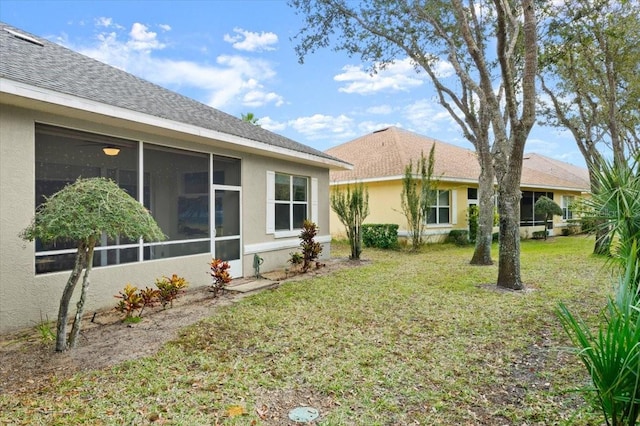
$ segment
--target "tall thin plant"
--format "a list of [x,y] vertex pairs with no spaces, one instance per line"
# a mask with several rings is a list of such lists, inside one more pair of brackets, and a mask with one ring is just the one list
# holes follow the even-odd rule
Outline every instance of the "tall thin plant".
[[[415,172],[412,160],[405,168],[405,173],[402,180],[401,207],[407,221],[408,232],[412,243],[412,250],[417,250],[424,244],[423,237],[429,206],[434,203],[436,194],[436,181],[433,177],[435,157],[435,143],[430,150],[428,158],[425,157],[423,151],[416,164]],[[420,178],[415,178],[417,174]]]
[[369,197],[368,190],[361,181],[355,184],[353,190],[348,184],[345,190],[336,187],[332,192],[330,199],[331,208],[334,211],[345,228],[350,245],[351,251],[350,259],[356,260],[359,259],[362,251],[362,225],[365,219],[369,214]]

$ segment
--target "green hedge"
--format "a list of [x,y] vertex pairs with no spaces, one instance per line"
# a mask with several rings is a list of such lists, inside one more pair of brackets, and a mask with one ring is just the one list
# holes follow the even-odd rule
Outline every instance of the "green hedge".
[[399,225],[395,224],[362,224],[362,239],[365,247],[371,247],[387,249],[396,247],[398,244],[398,231]]
[[449,243],[453,243],[460,246],[470,244],[469,231],[460,229],[458,230],[451,230],[448,236],[445,241],[445,242]]

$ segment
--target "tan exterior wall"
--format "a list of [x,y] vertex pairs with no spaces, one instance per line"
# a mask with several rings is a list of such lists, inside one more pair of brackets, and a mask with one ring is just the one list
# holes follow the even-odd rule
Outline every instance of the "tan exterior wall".
[[[364,183],[369,192],[369,203],[370,213],[364,223],[387,224],[399,224],[398,232],[401,237],[407,235],[407,224],[406,219],[401,209],[401,201],[402,185],[400,180]],[[427,242],[441,242],[452,229],[468,229],[467,207],[468,208],[467,188],[477,188],[477,185],[446,182],[441,182],[438,188],[444,190],[452,190],[452,210],[451,224],[441,225],[428,225],[426,229]],[[338,239],[346,239],[346,232],[344,227],[335,213],[331,211],[330,218],[331,237]],[[543,190],[555,193],[553,199],[557,204],[561,205],[562,196],[572,196],[577,199],[582,196],[582,192],[553,189]],[[553,216],[553,231],[550,235],[561,235],[562,230],[569,224],[559,216]],[[523,226],[520,230],[522,238],[531,238],[534,231],[544,230],[542,226]],[[539,188],[523,188],[523,191],[544,191]],[[332,185],[331,189],[338,188],[345,189],[346,185]],[[498,228],[494,227],[494,232],[498,232]]]
[[[300,243],[298,236],[279,238],[266,234],[266,195],[265,176],[267,170],[296,174],[318,179],[318,224],[321,232],[318,240],[324,242],[323,257],[330,256],[328,189],[329,183],[329,169],[306,166],[283,160],[275,160],[257,155],[234,151],[221,143],[206,141],[176,139],[166,132],[150,133],[145,129],[129,122],[118,123],[112,120],[91,119],[91,114],[83,114],[89,121],[1,104],[0,116],[0,332],[33,326],[43,320],[56,320],[60,295],[70,273],[62,272],[35,275],[35,245],[20,239],[18,235],[29,223],[33,216],[35,205],[35,123],[39,122],[179,148],[240,158],[242,162],[242,219],[243,275],[249,277],[253,275],[253,254],[257,253],[264,258],[261,272],[285,266],[290,254]],[[191,288],[210,284],[208,263],[211,259],[210,253],[96,268],[92,270],[86,312],[115,306],[115,295],[128,283],[139,286],[152,286],[157,278],[175,273],[185,277],[190,283]]]
[[[369,193],[369,205],[370,213],[364,223],[377,224],[399,224],[398,232],[400,236],[407,236],[407,221],[401,207],[402,184],[400,180],[364,183]],[[462,185],[458,183],[441,182],[437,189],[453,191],[450,201],[451,215],[449,224],[435,225],[428,225],[425,230],[429,241],[438,241],[445,237],[453,229],[468,229],[466,213],[467,203],[467,191],[468,185]],[[330,219],[331,223],[331,235],[335,238],[346,238],[346,233],[344,227],[335,213],[331,211]],[[346,189],[344,185],[332,185],[331,189],[336,188]]]
[[[562,207],[562,196],[570,196],[577,200],[578,199],[587,195],[578,191],[573,191],[560,189],[550,189],[546,191],[553,192],[553,201]],[[562,234],[562,229],[569,227],[569,222],[565,220],[560,216],[553,216],[553,229],[548,229],[549,233],[549,236],[557,236]],[[541,225],[537,226],[520,226],[520,234],[523,239],[533,238],[533,232],[544,230],[544,226]],[[543,191],[538,188],[530,188],[524,187],[522,191]]]

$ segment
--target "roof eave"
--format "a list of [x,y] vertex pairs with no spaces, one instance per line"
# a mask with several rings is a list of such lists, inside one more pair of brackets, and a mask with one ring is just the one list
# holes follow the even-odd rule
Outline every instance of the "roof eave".
[[[381,182],[398,181],[403,179],[405,175],[396,175],[394,176],[379,177],[358,179],[336,180],[331,180],[330,185],[334,186],[341,185],[348,185],[358,183],[370,183]],[[520,186],[522,188],[541,189],[574,192],[588,193],[591,191],[588,188],[574,187],[558,185],[550,185],[534,184],[522,182]],[[478,184],[478,179],[462,178],[449,178],[445,176],[439,176],[438,180],[442,182],[453,183],[461,183]]]
[[56,105],[74,110],[92,113],[120,120],[124,120],[181,134],[191,135],[203,140],[213,140],[231,144],[238,149],[245,152],[251,152],[270,157],[279,158],[333,170],[352,170],[353,166],[349,163],[289,149],[201,127],[122,108],[35,86],[0,77],[0,94],[12,96],[43,103]]

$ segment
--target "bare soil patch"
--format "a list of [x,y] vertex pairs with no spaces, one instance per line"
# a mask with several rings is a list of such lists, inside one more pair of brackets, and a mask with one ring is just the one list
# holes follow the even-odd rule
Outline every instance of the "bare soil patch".
[[[214,314],[216,309],[234,303],[252,293],[238,293],[233,291],[233,286],[251,281],[251,277],[233,281],[224,295],[214,298],[208,287],[189,290],[175,300],[172,309],[153,308],[145,312],[141,322],[132,324],[122,322],[122,314],[112,309],[89,313],[83,322],[79,345],[76,349],[60,353],[54,351],[54,341],[45,341],[35,327],[0,336],[0,392],[7,393],[32,392],[53,380],[68,377],[77,372],[108,368],[119,363],[151,355],[158,351],[163,344],[176,338],[181,329]],[[343,268],[356,267],[369,262],[365,261],[351,261],[346,258],[333,258],[325,261],[319,269],[313,269],[304,274],[282,270],[265,273],[263,278],[275,281],[279,286],[283,281],[303,279],[327,274]]]

